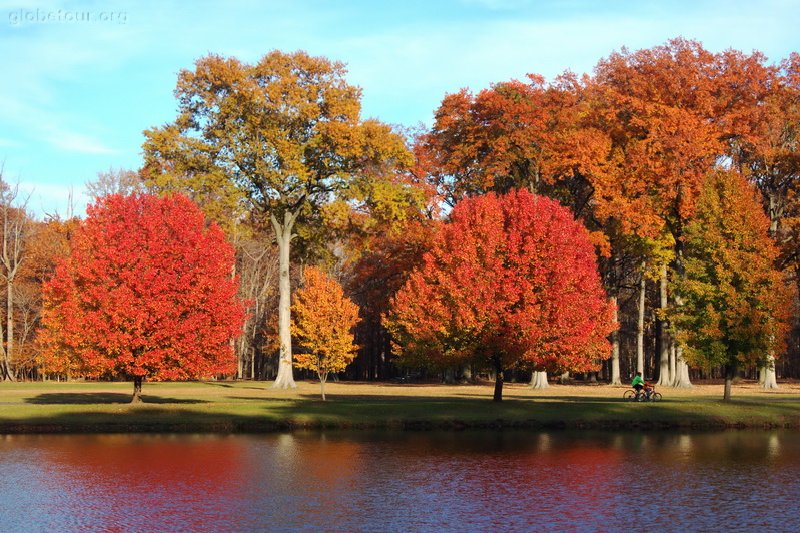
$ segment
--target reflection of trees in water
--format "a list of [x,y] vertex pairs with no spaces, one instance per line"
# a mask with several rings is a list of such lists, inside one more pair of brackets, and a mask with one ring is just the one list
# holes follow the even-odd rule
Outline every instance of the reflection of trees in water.
[[[209,517],[225,520],[231,518],[232,509],[223,503],[229,498],[237,498],[238,480],[247,474],[241,461],[242,441],[223,437],[160,435],[82,435],[78,436],[50,436],[26,442],[25,446],[40,457],[37,467],[40,481],[50,488],[56,497],[40,505],[52,507],[44,513],[55,516],[67,509],[89,518],[93,528],[114,530],[121,529],[140,529],[146,524],[155,529],[179,520],[182,527],[201,531]],[[189,508],[200,511],[192,513],[183,512]]]

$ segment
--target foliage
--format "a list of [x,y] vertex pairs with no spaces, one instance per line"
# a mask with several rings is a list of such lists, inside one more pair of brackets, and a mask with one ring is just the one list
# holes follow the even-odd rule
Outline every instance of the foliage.
[[502,197],[492,193],[463,200],[454,208],[450,219],[435,236],[429,253],[424,256],[423,265],[412,273],[407,283],[395,296],[386,324],[402,349],[403,357],[421,357],[438,366],[448,366],[474,360],[489,364],[497,373],[496,401],[502,398],[502,371],[517,363],[527,363],[538,367],[588,371],[597,368],[596,360],[609,357],[607,336],[613,327],[611,307],[600,284],[594,252],[587,230],[558,202],[518,189]]
[[402,137],[393,133],[389,127],[375,120],[360,118],[360,89],[345,82],[345,65],[301,52],[289,53],[273,51],[251,66],[236,59],[210,55],[197,61],[195,69],[180,71],[176,92],[180,106],[179,116],[173,124],[148,130],[144,147],[149,178],[168,189],[181,188],[179,184],[168,184],[170,180],[184,181],[183,187],[198,192],[203,191],[225,203],[224,216],[230,217],[243,192],[255,210],[283,220],[284,214],[306,206],[305,216],[311,216],[314,207],[328,203],[330,193],[339,192],[371,170],[411,163]]
[[[280,366],[275,386],[294,387],[291,371],[290,292],[289,268],[291,241],[300,233],[305,244],[315,244],[314,230],[323,224],[323,207],[338,199],[352,199],[351,191],[361,198],[384,198],[368,192],[378,190],[374,184],[397,168],[411,165],[411,157],[403,137],[378,120],[361,118],[360,89],[345,82],[345,65],[302,52],[288,53],[273,50],[253,65],[211,54],[197,61],[194,70],[181,71],[175,92],[179,102],[179,114],[174,123],[146,131],[145,156],[148,179],[170,189],[185,187],[213,200],[214,210],[238,220],[240,207],[262,226],[272,226],[279,249],[279,306]],[[391,189],[403,192],[403,187]]]
[[598,63],[588,97],[592,102],[592,122],[607,135],[611,142],[608,172],[596,174],[592,182],[599,219],[614,217],[624,226],[625,231],[652,238],[657,237],[666,224],[676,237],[683,221],[691,215],[704,177],[713,167],[721,151],[719,132],[712,119],[715,100],[714,69],[715,57],[695,41],[675,39],[662,46],[631,52],[623,49]]
[[358,321],[358,306],[344,296],[342,286],[318,268],[312,266],[305,269],[303,287],[296,292],[293,308],[293,333],[299,339],[300,345],[306,351],[294,354],[295,367],[316,371],[323,387],[322,396],[324,401],[324,384],[330,372],[342,372],[354,358],[358,347],[354,344],[352,331]]
[[70,255],[58,263],[53,279],[44,285],[43,342],[42,365],[47,371],[96,377],[119,377],[159,380],[193,379],[231,373],[234,361],[230,341],[240,333],[243,319],[242,304],[236,300],[237,280],[232,277],[233,251],[216,224],[206,225],[204,215],[187,197],[176,195],[160,198],[143,193],[129,196],[113,195],[101,198],[87,209],[87,217],[73,235]]
[[417,139],[417,154],[424,159],[432,181],[446,201],[452,205],[466,196],[492,191],[503,193],[515,188],[527,188],[539,194],[546,193],[570,203],[577,213],[582,210],[584,176],[597,171],[604,163],[607,141],[593,129],[581,127],[581,116],[586,114],[583,95],[583,83],[570,73],[565,73],[548,86],[540,75],[529,74],[527,83],[517,80],[499,83],[474,95],[465,89],[446,96],[435,114],[436,119],[431,131]]
[[697,213],[686,228],[685,263],[686,269],[685,278],[676,280],[676,291],[683,301],[675,310],[672,317],[679,329],[678,340],[685,345],[685,356],[690,363],[703,367],[749,365],[765,361],[767,356],[783,343],[786,334],[790,295],[785,288],[781,274],[774,267],[779,251],[768,235],[769,221],[761,209],[755,192],[740,175],[732,172],[715,172],[708,177],[699,199]]
[[434,220],[419,219],[409,221],[403,225],[383,226],[384,231],[349,244],[360,249],[354,259],[346,267],[349,275],[345,287],[348,295],[358,304],[361,319],[356,330],[361,350],[356,370],[363,373],[358,377],[372,377],[387,378],[386,372],[394,361],[391,350],[390,336],[382,324],[382,316],[389,311],[391,298],[406,282],[410,274],[422,261],[423,255],[428,249],[437,224]]
[[138,173],[131,170],[109,168],[109,171],[99,172],[96,179],[85,183],[86,192],[90,197],[94,199],[113,194],[121,194],[126,195],[146,192],[146,188],[141,176]]

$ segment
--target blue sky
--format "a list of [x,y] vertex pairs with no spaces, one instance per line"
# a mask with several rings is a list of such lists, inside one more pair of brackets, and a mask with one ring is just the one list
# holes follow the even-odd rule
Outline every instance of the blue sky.
[[534,71],[551,78],[566,69],[589,73],[598,60],[623,46],[634,49],[656,46],[677,35],[699,40],[712,52],[731,47],[745,51],[761,50],[775,63],[800,48],[796,25],[800,18],[800,0],[706,0],[659,2],[567,0],[468,0],[352,1],[312,0],[204,2],[199,1],[63,2],[27,2],[0,0],[0,162],[4,162],[4,178],[31,194],[29,208],[36,214],[65,213],[71,193],[78,213],[84,209],[83,184],[110,167],[136,169],[141,161],[142,130],[171,121],[177,112],[173,92],[179,69],[191,68],[195,59],[212,52],[254,62],[270,49],[303,50],[348,63],[349,81],[362,87],[364,115],[407,126],[429,122],[443,96],[464,86],[475,90]]

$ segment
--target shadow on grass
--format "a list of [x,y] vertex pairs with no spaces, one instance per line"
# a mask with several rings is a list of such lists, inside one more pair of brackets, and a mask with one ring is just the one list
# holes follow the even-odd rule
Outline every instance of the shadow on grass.
[[269,387],[244,386],[240,386],[229,383],[217,382],[203,381],[198,383],[205,385],[217,387],[229,388],[242,389],[256,390],[263,391]]
[[[78,405],[101,404],[128,404],[131,402],[132,394],[101,392],[94,393],[45,393],[25,400],[25,403],[41,405]],[[143,393],[142,398],[145,404],[193,404],[208,403],[207,401],[198,399],[181,399],[147,395]]]
[[[25,402],[31,404],[56,404],[74,406],[21,418],[8,408],[0,418],[0,433],[257,433],[325,428],[414,430],[509,429],[538,430],[558,429],[645,430],[696,430],[735,427],[771,428],[780,427],[800,428],[800,404],[774,403],[750,400],[727,403],[706,400],[688,401],[677,400],[643,404],[624,402],[616,398],[576,397],[570,398],[536,397],[514,398],[512,394],[499,404],[486,397],[461,398],[413,395],[393,396],[374,395],[348,396],[329,395],[325,403],[316,394],[305,394],[299,399],[285,399],[244,397],[233,403],[222,404],[195,399],[181,399],[144,395],[145,403],[141,406],[102,408],[104,404],[128,404],[130,394],[99,392],[95,393],[44,393]],[[208,404],[198,408],[170,404]]]

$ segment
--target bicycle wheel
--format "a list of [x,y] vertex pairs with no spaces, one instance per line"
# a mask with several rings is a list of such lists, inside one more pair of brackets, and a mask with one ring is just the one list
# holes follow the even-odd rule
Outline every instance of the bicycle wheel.
[[626,390],[623,394],[623,399],[628,401],[632,401],[634,400],[636,395],[636,391],[632,390]]
[[663,400],[662,399],[662,395],[660,393],[656,392],[655,392],[651,395],[650,400],[654,402]]

